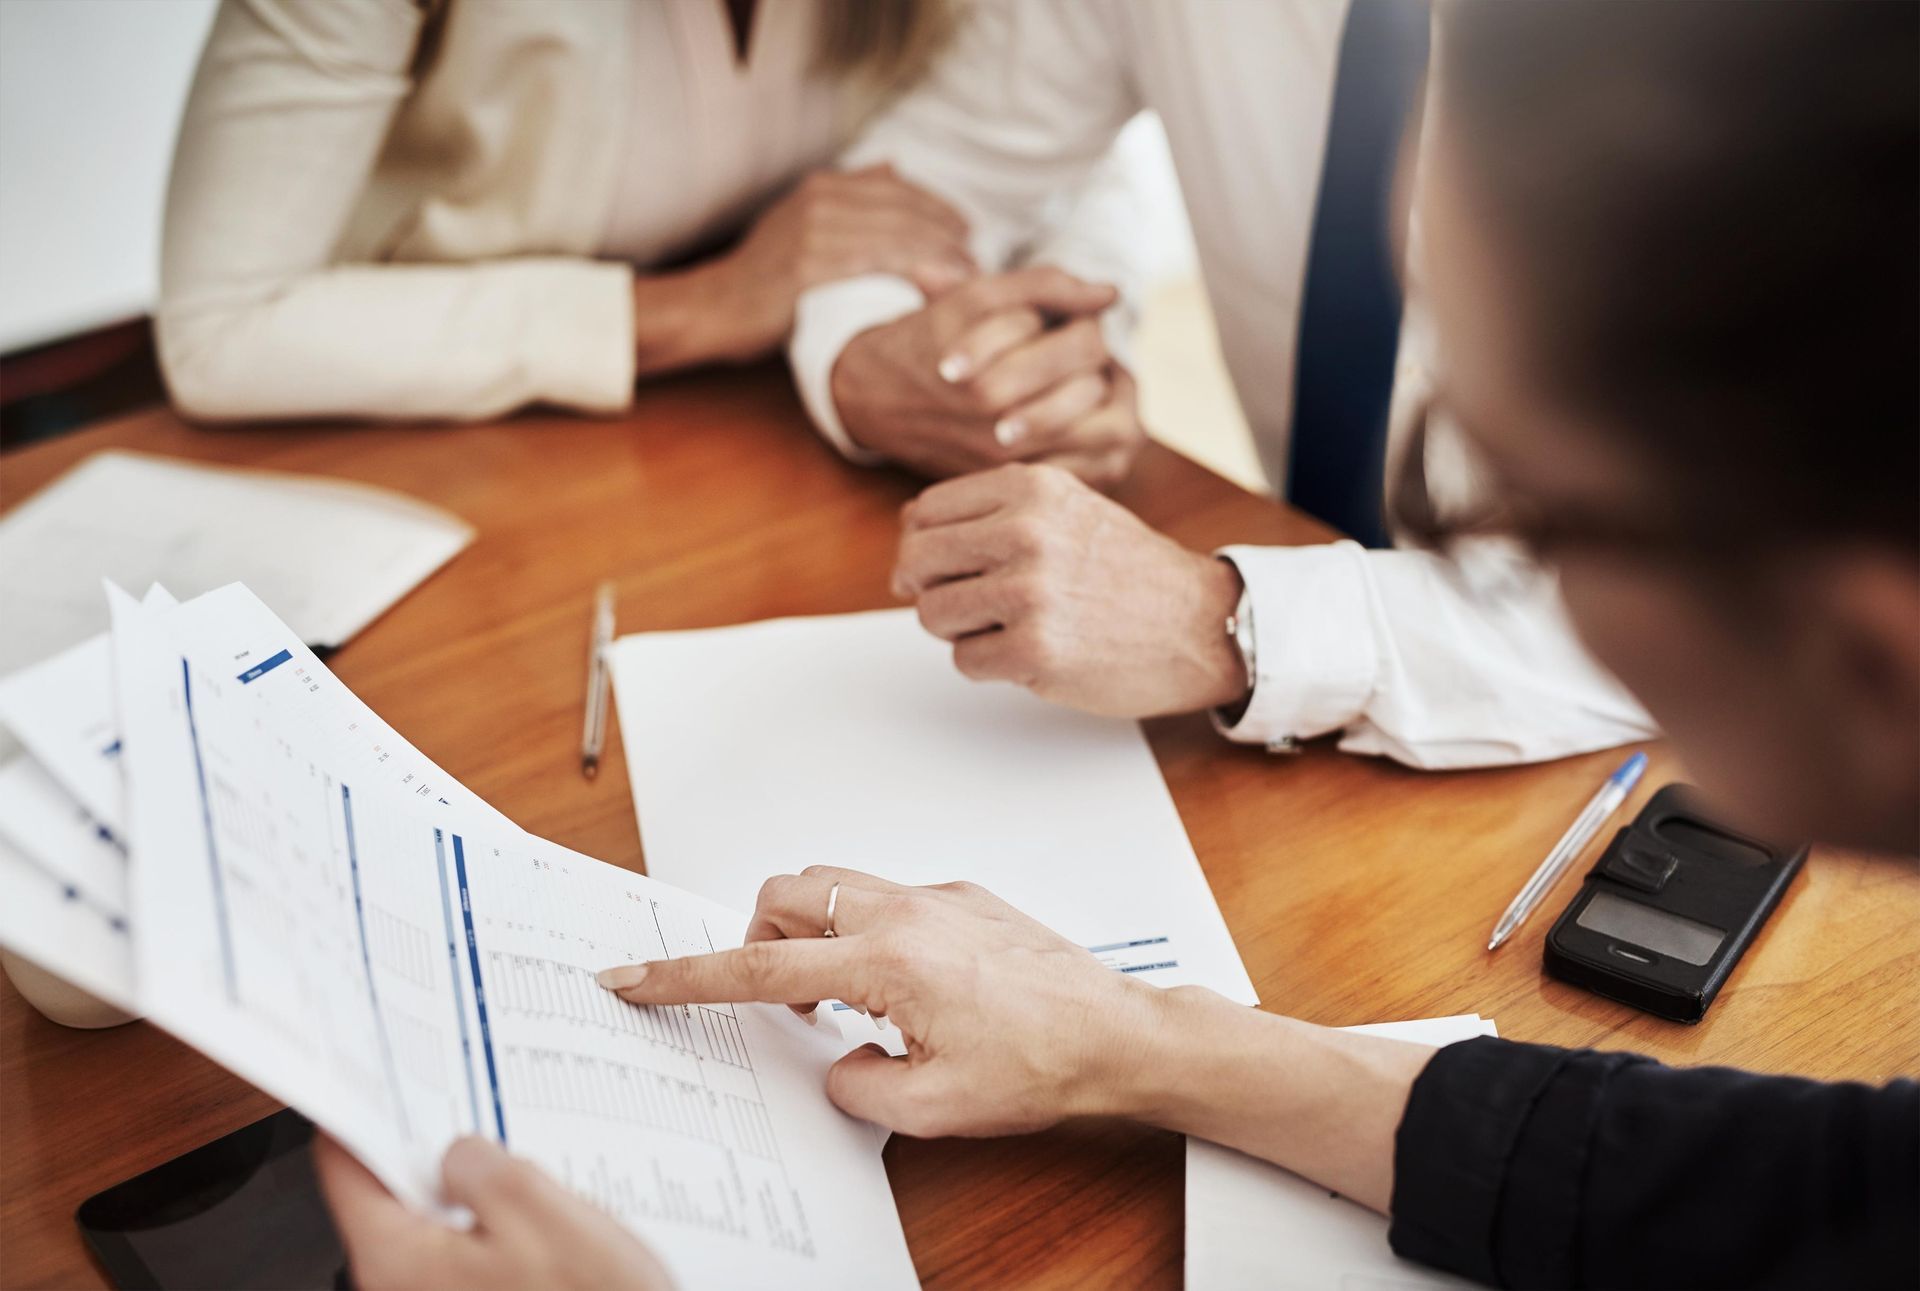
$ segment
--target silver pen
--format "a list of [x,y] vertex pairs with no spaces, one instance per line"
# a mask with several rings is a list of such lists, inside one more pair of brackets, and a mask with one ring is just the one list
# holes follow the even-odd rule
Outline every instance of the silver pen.
[[1577,817],[1500,918],[1488,944],[1488,951],[1496,950],[1526,920],[1605,823],[1618,809],[1637,783],[1646,768],[1647,758],[1644,753],[1635,753],[1613,773]]
[[596,777],[605,737],[610,677],[606,653],[613,640],[615,621],[615,589],[612,582],[602,582],[597,590],[590,646],[586,703],[581,753],[582,774],[590,780]]

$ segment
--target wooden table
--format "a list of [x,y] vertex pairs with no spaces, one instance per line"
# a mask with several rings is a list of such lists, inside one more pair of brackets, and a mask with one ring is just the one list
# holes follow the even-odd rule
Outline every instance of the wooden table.
[[[427,754],[529,830],[612,862],[640,868],[641,852],[618,739],[597,782],[583,782],[576,765],[584,632],[594,584],[617,580],[621,631],[709,626],[783,615],[886,607],[897,508],[915,489],[905,476],[848,468],[815,440],[782,376],[772,370],[691,378],[651,387],[628,416],[605,421],[539,416],[468,428],[191,429],[164,411],[148,412],[0,457],[0,506],[11,506],[89,453],[115,446],[385,484],[452,509],[479,528],[475,544],[332,659],[338,675]],[[1701,1026],[1669,1025],[1543,978],[1540,916],[1497,956],[1482,949],[1492,920],[1620,754],[1608,752],[1538,767],[1428,775],[1315,747],[1295,759],[1229,746],[1196,717],[1150,723],[1152,746],[1265,1007],[1332,1025],[1481,1011],[1510,1036],[1565,1044],[1631,1047],[1666,1059],[1878,1080],[1920,1069],[1920,871],[1836,854],[1817,855]],[[929,1286],[1177,1286],[1182,1262],[1182,1150],[1176,1135],[1096,1122],[1014,1140],[891,1143],[885,1156],[916,1267]],[[273,1101],[144,1023],[90,1034],[46,1023],[9,985],[0,986],[0,1286],[101,1285],[70,1218],[84,1197],[275,1110]],[[1312,542],[1326,531],[1156,446],[1120,497],[1149,521],[1191,545]],[[1629,809],[1678,771],[1658,745],[1653,768]]]

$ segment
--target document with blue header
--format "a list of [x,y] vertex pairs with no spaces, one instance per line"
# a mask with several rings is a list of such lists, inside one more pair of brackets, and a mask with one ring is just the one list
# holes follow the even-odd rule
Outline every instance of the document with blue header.
[[[115,589],[110,657],[124,787],[125,858],[109,850],[87,858],[89,881],[103,888],[122,878],[132,1005],[155,1023],[316,1121],[412,1205],[435,1211],[439,1160],[455,1136],[478,1133],[529,1159],[644,1237],[683,1285],[914,1286],[914,1274],[870,1126],[841,1114],[824,1096],[825,1071],[848,1045],[777,1007],[634,1007],[598,987],[597,969],[739,945],[746,916],[522,832],[418,754],[348,692],[247,590],[234,586],[177,607],[141,606]],[[0,796],[42,797],[37,833],[79,828],[36,765],[0,771]],[[0,836],[0,907],[27,890],[17,857]],[[29,950],[0,920],[0,942]]]

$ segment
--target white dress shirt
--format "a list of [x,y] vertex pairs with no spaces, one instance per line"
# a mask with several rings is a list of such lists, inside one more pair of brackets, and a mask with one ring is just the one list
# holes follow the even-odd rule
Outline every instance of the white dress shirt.
[[[850,166],[883,160],[956,204],[972,221],[976,256],[991,266],[1030,237],[1048,194],[1089,174],[1133,113],[1152,108],[1166,127],[1228,367],[1271,480],[1283,482],[1302,282],[1345,6],[1320,0],[1210,0],[1209,4],[1128,3],[1123,0],[981,0],[961,40],[923,84],[870,126],[841,159]],[[1294,549],[1227,548],[1250,588],[1259,672],[1252,699],[1231,738],[1275,745],[1340,729],[1343,748],[1432,769],[1554,758],[1654,735],[1646,713],[1575,641],[1550,581],[1515,578],[1495,552],[1487,569],[1460,571],[1435,556],[1338,544]],[[917,308],[920,296],[900,279],[874,275],[820,287],[803,297],[790,353],[804,400],[827,435],[846,444],[827,384],[835,359],[853,335]],[[1396,408],[1404,411],[1421,364],[1404,344]],[[1475,578],[1503,586],[1496,596],[1471,590]]]

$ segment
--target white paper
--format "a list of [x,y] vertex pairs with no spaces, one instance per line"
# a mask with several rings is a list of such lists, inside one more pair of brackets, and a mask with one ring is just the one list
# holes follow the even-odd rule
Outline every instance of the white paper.
[[0,680],[0,721],[36,760],[95,818],[117,831],[124,817],[118,760],[120,745],[113,699],[110,648],[107,633],[99,634]]
[[913,1286],[914,1275],[869,1127],[838,1113],[824,1097],[825,1069],[845,1048],[776,1007],[635,1009],[597,987],[595,969],[739,944],[746,917],[439,802],[443,792],[400,789],[361,731],[317,741],[299,703],[324,689],[316,674],[279,703],[248,696],[250,687],[294,666],[266,641],[239,658],[196,654],[168,629],[192,608],[152,615],[118,599],[113,642],[127,772],[137,996],[149,1018],[326,1127],[404,1198],[429,1203],[443,1149],[455,1134],[478,1132],[504,1143],[637,1230],[686,1285]]
[[[37,768],[21,757],[0,770],[0,935],[0,942],[40,967],[125,1012],[136,1012],[132,951],[125,911],[124,861],[116,853],[108,859],[107,882],[99,882],[100,848],[108,848],[76,806],[63,818],[61,804],[72,805],[49,780],[36,780]],[[81,873],[92,881],[82,886]],[[40,795],[51,790],[51,801]]]
[[342,767],[429,806],[449,808],[476,822],[517,833],[515,824],[424,755],[342,683],[299,639],[291,624],[284,622],[247,586],[234,584],[197,597],[166,617],[167,631],[182,653],[213,668],[217,663],[223,686],[250,704],[273,707],[303,743],[311,741]]
[[449,513],[392,492],[339,480],[208,466],[121,451],[94,454],[0,520],[0,674],[9,673],[103,631],[108,621],[98,590],[102,577],[132,589],[163,582],[184,599],[237,580],[247,583],[311,645],[341,645],[470,542],[473,529]]
[[638,634],[614,643],[611,666],[648,873],[734,908],[750,909],[765,878],[817,863],[856,868],[915,885],[963,879],[978,883],[1120,968],[1160,985],[1200,984],[1246,1004],[1257,999],[1138,724],[1077,714],[1009,685],[972,683],[954,670],[947,647],[902,611],[774,621],[716,630]]
[[[514,829],[510,821],[431,761],[354,695],[298,638],[297,634],[244,585],[234,584],[195,598],[168,617],[168,633],[189,656],[228,664],[246,702],[276,705],[341,759],[377,772],[381,779],[422,800],[459,809],[475,819]],[[39,763],[97,819],[116,832],[124,827],[121,749],[109,634],[104,633],[0,681],[0,718]],[[171,609],[178,603],[158,586],[142,602],[149,608]]]
[[[126,828],[119,719],[115,710],[110,637],[105,633],[0,682],[0,718],[28,749],[0,769],[0,835],[11,835],[20,862],[85,894],[74,909],[61,908],[60,935],[49,935],[43,922],[23,917],[0,920],[0,941],[74,984],[105,982],[124,999],[132,996],[132,962],[125,932],[131,924],[124,843]],[[419,752],[338,681],[270,610],[242,586],[234,585],[196,599],[169,617],[169,633],[187,654],[231,664],[242,700],[278,710],[303,741],[327,749],[339,764],[436,806],[461,811],[465,819],[517,834],[517,827]],[[94,906],[117,921],[116,937],[103,937],[79,912]],[[142,604],[168,610],[177,604],[165,590],[155,586]],[[68,821],[64,832],[47,824]],[[116,601],[131,605],[115,588]]]
[[[1243,1287],[1269,1291],[1382,1291],[1474,1285],[1397,1257],[1387,1244],[1388,1221],[1375,1213],[1273,1165],[1209,1142],[1187,1139],[1185,1284],[1189,1291],[1237,1291]],[[1351,1027],[1353,1031],[1437,1046],[1496,1032],[1493,1022],[1472,1014],[1454,1017]]]
[[117,836],[75,800],[31,757],[20,755],[0,765],[0,834],[60,879],[81,889],[92,899],[105,903],[116,917],[125,917],[127,881],[125,851]]

